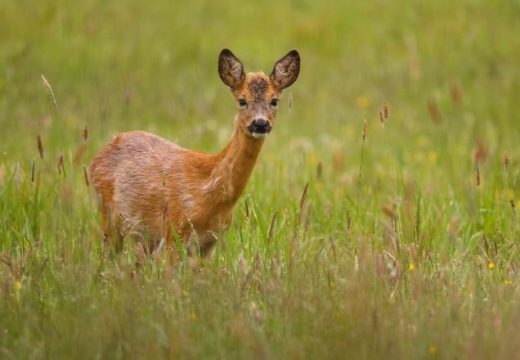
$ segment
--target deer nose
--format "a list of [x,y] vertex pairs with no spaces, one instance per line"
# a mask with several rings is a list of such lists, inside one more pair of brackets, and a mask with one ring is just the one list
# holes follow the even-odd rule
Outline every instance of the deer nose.
[[259,119],[256,119],[252,122],[251,127],[252,132],[261,133],[267,133],[271,130],[271,126],[269,122],[266,120],[262,118],[257,118]]

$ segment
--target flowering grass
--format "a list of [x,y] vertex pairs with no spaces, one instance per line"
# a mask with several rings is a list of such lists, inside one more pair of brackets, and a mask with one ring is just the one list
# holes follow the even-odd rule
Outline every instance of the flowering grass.
[[[520,7],[514,2],[410,2],[332,3],[281,1],[267,7],[253,3],[213,2],[57,1],[3,3],[0,7],[0,296],[0,358],[515,358],[519,352],[520,292],[518,270],[520,263],[519,105],[520,81]],[[231,134],[235,105],[216,72],[217,55],[222,47],[230,47],[251,69],[270,71],[274,61],[293,47],[303,56],[301,77],[283,98],[273,132],[267,140],[246,192],[236,207],[232,226],[218,244],[214,256],[196,265],[189,259],[169,267],[165,257],[147,258],[136,244],[128,240],[122,255],[111,257],[103,253],[98,208],[84,172],[94,153],[116,133],[133,129],[146,129],[193,149],[215,152],[223,147]]]

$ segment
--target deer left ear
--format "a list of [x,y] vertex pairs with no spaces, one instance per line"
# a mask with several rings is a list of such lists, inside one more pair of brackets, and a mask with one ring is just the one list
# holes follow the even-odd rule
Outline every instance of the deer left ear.
[[273,82],[275,86],[281,90],[286,88],[290,86],[297,80],[300,70],[300,58],[299,53],[295,50],[293,50],[288,53],[285,56],[275,63],[272,73],[271,72],[270,77]]

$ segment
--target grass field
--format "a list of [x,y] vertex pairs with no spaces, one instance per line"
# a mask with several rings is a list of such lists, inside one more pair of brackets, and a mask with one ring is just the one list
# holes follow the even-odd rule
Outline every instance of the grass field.
[[[217,1],[16,1],[0,0],[0,359],[83,358],[517,358],[520,350],[520,142],[520,1],[387,1],[355,2],[279,1],[272,3]],[[188,259],[171,268],[165,256],[135,269],[140,253],[133,242],[127,242],[123,254],[112,259],[103,254],[98,206],[85,183],[83,168],[114,134],[131,129],[148,130],[193,149],[217,152],[231,136],[236,105],[217,75],[217,55],[224,46],[233,50],[250,70],[271,71],[274,61],[294,47],[303,57],[299,81],[285,93],[273,133],[268,138],[244,195],[236,206],[233,224],[210,258],[194,268]],[[386,103],[390,116],[379,120]],[[42,158],[36,144],[40,136]]]

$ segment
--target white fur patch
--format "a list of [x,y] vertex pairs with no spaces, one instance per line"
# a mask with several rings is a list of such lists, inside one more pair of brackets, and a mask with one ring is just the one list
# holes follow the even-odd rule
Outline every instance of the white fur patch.
[[207,193],[216,188],[221,180],[221,176],[214,176],[216,177],[210,176],[210,178],[202,185],[200,190],[201,190],[202,193]]
[[252,132],[252,136],[257,139],[265,138],[268,134],[269,133],[262,133]]

